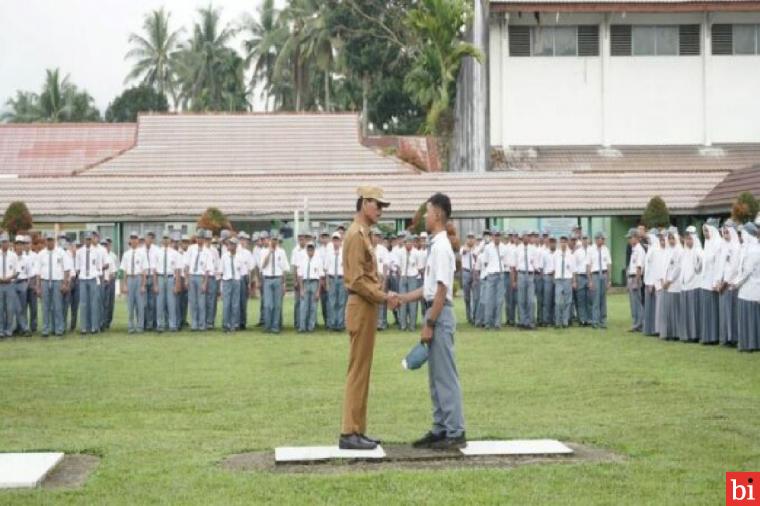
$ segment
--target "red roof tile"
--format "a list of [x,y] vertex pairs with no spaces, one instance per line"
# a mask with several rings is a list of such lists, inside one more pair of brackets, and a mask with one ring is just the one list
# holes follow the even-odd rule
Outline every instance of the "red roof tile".
[[0,125],[0,174],[4,176],[64,176],[115,155],[128,148],[134,143],[135,133],[135,123],[107,124],[96,123],[72,124],[38,124]]

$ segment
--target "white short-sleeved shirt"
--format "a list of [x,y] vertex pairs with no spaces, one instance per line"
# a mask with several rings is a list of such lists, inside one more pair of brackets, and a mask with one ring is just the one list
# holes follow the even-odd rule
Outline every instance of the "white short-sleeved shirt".
[[121,264],[121,270],[123,270],[126,275],[141,275],[144,271],[147,275],[147,259],[145,251],[143,248],[139,248],[135,249],[131,248],[123,253]]
[[[100,250],[96,247],[92,246],[88,247],[84,246],[76,251],[75,267],[78,272],[79,279],[85,280],[99,278],[102,274],[103,257]],[[89,269],[87,264],[89,259]]]
[[146,274],[149,275],[155,272],[158,261],[158,252],[159,248],[154,243],[149,248],[146,246],[142,248],[145,254],[146,264]]
[[264,277],[281,276],[286,272],[290,270],[290,266],[288,262],[286,252],[278,246],[273,254],[271,249],[267,249],[262,253],[261,264],[261,272]]
[[475,266],[477,259],[476,255],[474,251],[474,246],[472,249],[464,245],[460,250],[461,264],[463,270],[470,271],[475,270]]
[[544,275],[553,275],[555,269],[554,256],[554,252],[549,248],[541,248],[541,258],[540,269]]
[[240,258],[237,250],[234,256],[227,251],[220,259],[221,273],[221,277],[222,281],[240,280],[246,272],[246,265],[245,260]]
[[531,273],[540,270],[538,250],[533,244],[527,244],[521,243],[516,246],[513,256],[513,264],[518,272],[526,272]]
[[611,263],[611,258],[609,250],[606,245],[602,245],[600,248],[595,245],[590,247],[587,253],[587,265],[589,266],[592,273],[609,270]]
[[41,280],[63,281],[65,276],[65,272],[73,270],[70,261],[70,257],[62,248],[54,247],[52,250],[46,249],[41,250],[37,256],[37,269]]
[[637,271],[637,267],[640,267],[643,273],[645,262],[645,257],[646,253],[641,245],[642,244],[637,243],[632,249],[629,265],[627,271],[628,275],[635,275]]
[[573,275],[576,271],[576,262],[574,254],[569,248],[564,251],[560,247],[553,253],[554,273],[554,279],[572,279]]
[[305,281],[309,281],[318,280],[324,276],[323,263],[319,254],[315,252],[311,258],[306,254],[300,256],[300,263],[297,267],[297,274]]
[[426,301],[430,302],[434,299],[438,283],[443,283],[447,289],[446,301],[453,302],[453,286],[456,267],[456,261],[453,249],[447,235],[445,229],[432,237],[432,244],[430,249],[430,253],[427,257],[425,271],[423,294]]
[[334,246],[330,245],[327,250],[326,257],[324,260],[324,267],[325,271],[328,276],[343,276],[343,250],[342,246],[335,250]]
[[[155,256],[155,263],[153,267],[154,272],[160,276],[163,275],[175,275],[176,271],[183,269],[183,263],[181,255],[173,247],[163,248],[165,247],[153,248],[152,246],[151,250],[156,249]],[[165,269],[164,263],[166,263],[166,267]]]
[[14,277],[18,271],[18,265],[19,261],[17,256],[13,250],[9,249],[4,253],[0,250],[0,277],[6,279]]
[[390,254],[387,248],[382,244],[378,244],[375,248],[375,255],[377,263],[377,271],[379,275],[385,275],[386,268],[390,271],[389,258],[388,258]]

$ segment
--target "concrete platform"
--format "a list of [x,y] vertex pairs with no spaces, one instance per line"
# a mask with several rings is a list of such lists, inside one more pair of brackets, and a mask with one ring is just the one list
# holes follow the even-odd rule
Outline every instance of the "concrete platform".
[[572,449],[557,440],[539,439],[535,440],[518,440],[496,441],[469,441],[466,448],[462,449],[461,453],[466,456],[509,455],[537,455],[566,454],[573,453]]
[[0,488],[32,488],[38,486],[44,479],[61,461],[64,457],[64,453],[0,453]]
[[383,459],[386,455],[381,445],[374,450],[342,450],[335,446],[317,446],[315,447],[279,447],[275,449],[275,459],[276,463],[291,463],[304,462],[323,461],[335,459],[357,459],[361,460],[372,459]]

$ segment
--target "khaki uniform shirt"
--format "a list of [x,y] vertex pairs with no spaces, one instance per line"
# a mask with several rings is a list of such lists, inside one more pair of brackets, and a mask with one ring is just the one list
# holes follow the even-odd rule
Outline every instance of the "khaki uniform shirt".
[[374,253],[374,248],[370,241],[369,231],[355,220],[345,234],[343,246],[343,259],[344,283],[348,292],[356,294],[366,301],[373,304],[380,304],[384,302],[385,296],[377,272],[377,263]]

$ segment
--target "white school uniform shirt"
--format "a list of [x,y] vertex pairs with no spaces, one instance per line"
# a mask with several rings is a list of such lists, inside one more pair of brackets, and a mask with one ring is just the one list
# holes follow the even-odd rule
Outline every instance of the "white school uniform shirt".
[[221,281],[241,280],[246,270],[245,261],[240,262],[239,254],[237,250],[234,256],[229,251],[225,251],[220,260],[221,272]]
[[209,249],[201,247],[197,244],[191,244],[188,248],[184,256],[184,263],[190,276],[197,275],[214,275],[214,267]]
[[105,246],[99,244],[95,246],[101,256],[102,267],[101,271],[103,276],[105,277],[106,269],[113,266],[109,265],[110,261],[110,257],[108,252]]
[[573,252],[576,263],[575,268],[575,272],[580,275],[587,273],[586,268],[588,264],[588,255],[590,250],[589,247],[584,248],[580,242],[576,247],[576,248]]
[[123,253],[120,269],[128,276],[136,275],[141,275],[145,272],[147,275],[147,257],[144,248],[130,248]]
[[517,271],[526,271],[530,273],[534,273],[540,269],[538,254],[538,249],[532,244],[525,245],[524,243],[521,243],[516,246],[513,258],[513,263]]
[[510,242],[506,244],[502,243],[504,254],[502,257],[502,261],[504,262],[504,266],[506,270],[510,270],[517,267],[514,264],[516,259],[516,255],[517,245]]
[[456,265],[455,255],[445,229],[432,237],[432,242],[429,255],[427,255],[423,288],[423,295],[426,301],[430,302],[434,299],[438,283],[443,283],[446,287],[446,299],[449,303],[453,301],[453,288]]
[[33,251],[24,251],[22,256],[26,258],[28,265],[28,275],[29,279],[39,276],[38,267],[38,260],[37,253]]
[[301,258],[306,256],[306,252],[305,248],[302,248],[298,245],[296,245],[291,252],[290,263],[291,267],[297,268],[300,264]]
[[475,270],[479,272],[479,279],[482,280],[486,279],[488,274],[484,262],[484,256],[482,253],[476,256]]
[[589,266],[592,273],[604,271],[609,271],[612,262],[609,250],[604,244],[599,248],[595,243],[587,252],[587,265]]
[[70,263],[70,257],[61,247],[55,247],[51,250],[45,249],[41,250],[37,257],[37,267],[41,280],[63,281],[67,271],[71,271],[72,267]]
[[702,252],[700,248],[695,245],[691,248],[684,247],[681,256],[681,276],[682,290],[687,291],[698,289],[701,284],[701,275],[698,269],[701,262],[700,257]]
[[460,256],[462,269],[466,271],[471,271],[475,270],[475,265],[477,260],[477,256],[474,250],[476,246],[470,248],[466,246],[462,246],[460,249]]
[[305,281],[309,281],[318,280],[324,277],[323,263],[319,254],[315,252],[310,259],[307,252],[300,257],[300,262],[297,268],[298,276],[302,278]]
[[485,267],[488,275],[500,274],[508,270],[507,262],[505,261],[506,251],[506,247],[501,243],[497,245],[493,242],[490,242],[484,249],[482,254]]
[[428,246],[426,243],[425,247],[419,249],[415,248],[414,251],[415,259],[417,268],[420,275],[425,271],[428,253]]
[[13,278],[17,274],[19,266],[19,260],[14,251],[9,248],[4,254],[1,250],[0,253],[0,278],[7,279]]
[[662,281],[665,275],[666,259],[666,253],[659,245],[659,239],[655,238],[657,244],[651,243],[645,257],[644,282],[645,286],[653,286],[657,290],[662,289]]
[[550,248],[546,247],[541,249],[540,268],[544,275],[553,275],[555,270],[554,253]]
[[[75,267],[78,273],[79,279],[86,280],[99,278],[102,274],[103,257],[100,252],[96,247],[92,246],[89,247],[89,256],[88,255],[88,246],[84,246],[77,250],[75,261]],[[87,261],[89,257],[89,269],[88,267]]]
[[564,256],[561,248],[559,248],[553,253],[554,273],[554,279],[572,279],[573,275],[576,271],[576,265],[577,265],[574,253],[568,248],[564,252]]
[[276,276],[277,278],[290,270],[290,266],[287,259],[287,256],[284,250],[278,246],[274,252],[267,248],[262,257],[261,268],[262,275],[266,277]]
[[386,247],[382,244],[378,244],[375,248],[375,255],[377,263],[377,271],[379,275],[384,276],[388,273],[390,269],[389,260],[390,253]]
[[326,257],[324,260],[324,269],[327,276],[344,276],[343,267],[343,250],[342,245],[336,250],[331,244],[327,250]]
[[28,280],[33,276],[33,272],[34,268],[28,257],[22,253],[21,255],[17,255],[17,280]]
[[738,293],[738,298],[749,301],[756,302],[760,302],[760,245],[757,238],[749,236],[744,239],[748,243],[740,267],[740,273],[737,279]]
[[670,255],[669,255],[665,273],[665,280],[672,284],[665,290],[669,293],[680,293],[682,288],[681,275],[682,257],[683,251],[682,247],[679,245],[670,249]]
[[[236,254],[237,254],[236,262],[240,261],[241,265],[241,270],[244,276],[249,275],[254,269],[256,264],[255,260],[254,255],[251,251],[245,248],[238,247]],[[225,252],[228,253],[226,249]]]
[[627,268],[627,275],[635,275],[637,271],[637,267],[640,267],[643,275],[645,264],[645,257],[646,253],[640,243],[637,243],[632,249],[629,264]]
[[718,282],[722,281],[726,283],[733,283],[739,272],[740,252],[741,247],[738,241],[738,236],[734,239],[735,230],[731,229],[731,241],[724,241],[721,246],[720,255],[717,263],[719,272]]
[[397,260],[399,267],[399,275],[403,277],[411,277],[415,278],[419,276],[419,260],[416,251],[417,251],[413,246],[409,251],[405,247],[397,254],[398,260]]
[[146,275],[150,275],[155,272],[158,261],[158,247],[154,244],[149,248],[145,246],[141,248],[144,252],[146,263],[145,269],[146,271]]
[[[177,270],[182,270],[184,265],[182,256],[178,251],[171,247],[156,247],[156,254],[155,263],[153,266],[154,272],[160,276],[165,275],[176,275]],[[166,260],[166,271],[164,267],[164,260]]]
[[119,267],[119,261],[117,255],[112,251],[110,252],[106,251],[106,255],[107,261],[108,266],[103,270],[103,276],[106,281],[110,280],[114,278],[114,274],[118,271]]

